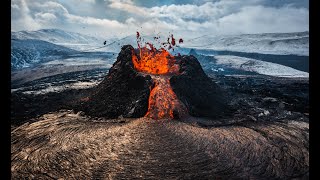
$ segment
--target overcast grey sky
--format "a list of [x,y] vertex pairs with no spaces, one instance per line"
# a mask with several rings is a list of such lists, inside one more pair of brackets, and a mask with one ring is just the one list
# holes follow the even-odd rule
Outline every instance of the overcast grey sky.
[[309,27],[309,5],[308,0],[166,0],[162,1],[150,0],[51,0],[47,1],[43,0],[11,0],[11,11],[12,31],[29,30],[35,30],[47,28],[55,28],[82,33],[95,36],[106,37],[119,37],[134,34],[137,30],[145,34],[155,34],[160,33],[164,34],[170,32],[178,35],[182,37],[193,37],[208,34],[234,34],[253,33],[276,32],[289,32],[308,31]]

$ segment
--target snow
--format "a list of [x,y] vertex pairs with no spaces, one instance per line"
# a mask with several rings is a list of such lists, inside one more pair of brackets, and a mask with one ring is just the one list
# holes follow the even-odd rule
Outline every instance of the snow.
[[247,71],[254,72],[265,75],[280,77],[304,77],[308,78],[309,77],[309,73],[297,70],[293,68],[274,63],[267,62],[253,59],[235,56],[231,56],[227,55],[228,56],[214,56],[217,60],[216,64],[219,65],[223,65],[227,67],[243,70]]
[[112,63],[107,61],[103,58],[102,57],[100,58],[82,57],[76,57],[78,58],[73,58],[61,59],[50,61],[42,64],[45,65],[55,65],[72,66],[90,65],[102,65],[100,66],[104,68],[108,68],[112,67]]
[[[27,39],[23,40],[19,40],[15,39],[17,40],[12,40],[11,51],[11,65],[12,69],[19,69],[33,66],[40,63],[44,65],[52,65],[56,64],[71,65],[99,65],[106,66],[106,60],[107,62],[112,65],[116,57],[112,53],[100,52],[88,52],[86,53],[65,47],[65,46],[55,44],[40,40]],[[77,44],[81,47],[86,47],[82,44]],[[92,48],[92,46],[88,48]],[[109,67],[110,65],[107,65]]]
[[40,40],[48,42],[54,44],[59,45],[79,51],[88,51],[86,50],[94,51],[98,51],[98,49],[96,48],[103,46],[103,44],[104,40],[89,36],[77,33],[65,31],[57,29],[41,29],[43,30],[33,31],[26,31],[12,32],[11,34],[11,38],[17,40]]
[[25,40],[12,40],[11,49],[11,68],[16,69],[33,66],[31,65],[55,59],[60,58],[65,55],[73,54],[77,52],[77,51],[67,48],[63,46],[56,45],[45,41],[39,40],[34,40],[29,39]]
[[[105,47],[102,48],[104,51],[111,52],[119,53],[121,49],[122,46],[130,44],[131,45],[135,48],[138,48],[137,43],[137,41],[136,36],[132,35],[131,36],[127,36],[123,38],[117,39],[113,39],[113,41],[111,41],[107,42]],[[155,42],[152,36],[143,36],[142,38],[142,42],[151,42],[158,50],[160,46],[160,43]]]
[[[217,36],[213,35],[207,35],[192,39],[184,38],[184,43],[177,45],[183,48],[190,48],[208,50],[215,50],[219,51],[223,50],[232,51],[244,52],[257,53],[267,54],[288,55],[298,55],[309,56],[309,32],[300,32],[298,33],[281,33],[259,34],[228,35]],[[137,48],[136,36],[132,35],[131,36],[127,36],[121,39],[113,39],[113,41],[108,41],[106,46],[101,49],[110,52],[114,52],[118,53],[123,45],[129,44],[136,48]],[[150,42],[154,44],[156,48],[159,48],[160,44],[159,42],[154,40],[152,36],[143,36],[143,42]],[[166,39],[163,38],[158,41],[162,42],[166,42]]]
[[101,44],[97,45],[99,44],[83,44],[79,43],[81,44],[73,43],[55,43],[55,44],[70,48],[71,49],[78,50],[76,51],[89,52],[97,52],[101,51],[101,46],[102,48]]
[[34,31],[26,31],[12,32],[11,38],[14,39],[19,39],[23,40],[28,39],[34,39],[46,41],[52,43],[62,43],[83,44],[88,44],[103,43],[103,40],[99,40],[98,38],[93,37],[77,33],[65,31],[58,29],[40,29],[42,30]]
[[202,36],[197,38],[189,39],[185,39],[185,40],[181,47],[198,49],[215,50],[222,50],[244,52],[269,54],[288,55],[300,55],[309,56],[309,32],[301,32],[299,33],[280,33],[258,34],[230,35],[220,36],[210,35]]

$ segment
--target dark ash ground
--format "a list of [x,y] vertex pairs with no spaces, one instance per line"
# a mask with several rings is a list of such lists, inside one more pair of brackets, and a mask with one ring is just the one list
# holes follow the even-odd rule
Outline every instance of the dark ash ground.
[[[11,153],[12,175],[13,179],[27,178],[32,179],[133,179],[246,179],[309,179],[309,79],[280,78],[258,75],[247,75],[245,76],[212,76],[231,100],[230,105],[237,110],[232,118],[212,121],[199,118],[189,118],[178,121],[156,121],[144,118],[132,119],[121,118],[106,121],[100,117],[89,117],[80,112],[60,109],[71,109],[73,100],[87,97],[88,89],[71,89],[60,92],[52,92],[44,94],[24,94],[23,90],[12,92],[12,130]],[[35,85],[40,81],[45,83],[46,79],[40,79]],[[37,89],[37,86],[27,86],[31,88]]]

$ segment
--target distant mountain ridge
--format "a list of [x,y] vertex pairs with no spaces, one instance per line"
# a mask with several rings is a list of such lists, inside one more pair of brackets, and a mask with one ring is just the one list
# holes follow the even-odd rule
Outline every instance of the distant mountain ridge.
[[[70,32],[58,29],[43,29],[35,31],[27,31],[11,32],[11,66],[13,70],[31,66],[40,63],[45,62],[59,58],[64,58],[73,53],[86,52],[107,52],[118,53],[123,45],[130,44],[137,49],[136,35],[131,35],[120,38],[100,39],[78,33]],[[237,52],[265,54],[268,55],[288,55],[299,56],[308,58],[309,54],[309,31],[304,32],[288,33],[243,34],[241,35],[205,35],[194,38],[183,38],[184,42],[177,47],[174,52],[172,49],[170,52],[176,55],[179,53],[187,55],[191,48],[195,50],[199,53],[205,52],[206,55],[213,56],[217,55],[217,51],[228,51],[233,52],[233,56]],[[158,48],[161,43],[166,41],[167,37],[161,34],[161,40],[157,40],[151,35],[142,35],[142,42],[151,42]],[[174,37],[179,39],[178,35]],[[254,59],[256,57],[249,57]]]
[[[210,34],[188,39],[187,37],[183,38],[184,42],[180,44],[181,48],[208,49],[209,50],[222,50],[244,52],[252,52],[265,54],[290,55],[296,55],[309,56],[309,31],[303,32],[281,33],[244,34],[236,35],[214,35]],[[58,29],[42,29],[35,31],[26,31],[12,32],[11,35],[12,39],[34,39],[41,40],[60,45],[73,49],[79,50],[81,51],[94,50],[98,48],[99,51],[112,52],[118,53],[123,45],[130,44],[136,48],[136,35],[131,35],[121,38],[100,39],[78,33],[70,32]],[[143,35],[140,37],[144,38],[144,42],[149,42],[154,43],[158,47],[152,35],[145,36]],[[166,41],[166,37],[162,36],[162,40]],[[105,40],[107,45],[102,44]]]
[[286,33],[273,33],[253,34],[231,35],[225,35],[221,36],[215,35],[206,35],[195,38],[190,39],[186,39],[181,46],[184,47],[198,49],[224,50],[230,51],[247,52],[252,52],[266,54],[301,55],[305,56],[309,56],[309,31],[304,32]]
[[33,39],[45,41],[53,43],[67,43],[88,44],[96,44],[101,43],[99,39],[98,38],[82,34],[73,32],[70,32],[58,29],[40,29],[42,30],[32,31],[25,31],[11,32],[11,38],[14,39],[24,40],[27,39]]
[[32,66],[32,65],[45,62],[48,61],[53,60],[66,56],[73,54],[78,52],[78,51],[62,46],[47,42],[47,41],[38,40],[32,39],[26,39],[22,40],[16,39],[15,40],[11,40],[11,69],[13,70]]

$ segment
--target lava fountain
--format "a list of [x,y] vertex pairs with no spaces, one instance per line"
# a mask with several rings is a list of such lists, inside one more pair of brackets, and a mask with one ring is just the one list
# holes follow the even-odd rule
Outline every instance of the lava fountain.
[[[169,81],[171,76],[175,74],[179,74],[179,66],[176,62],[174,56],[169,53],[168,51],[163,48],[158,50],[150,43],[145,43],[144,47],[141,44],[141,38],[139,32],[137,32],[137,40],[139,51],[138,56],[133,51],[132,56],[132,61],[135,69],[140,72],[148,74],[152,77],[154,84],[150,89],[150,93],[148,105],[148,110],[145,116],[154,119],[172,118],[171,119],[179,118],[182,116],[187,115],[187,109],[183,103],[179,100],[175,94],[172,89]],[[171,49],[175,44],[175,40],[171,34],[171,43],[168,39],[169,49]]]

